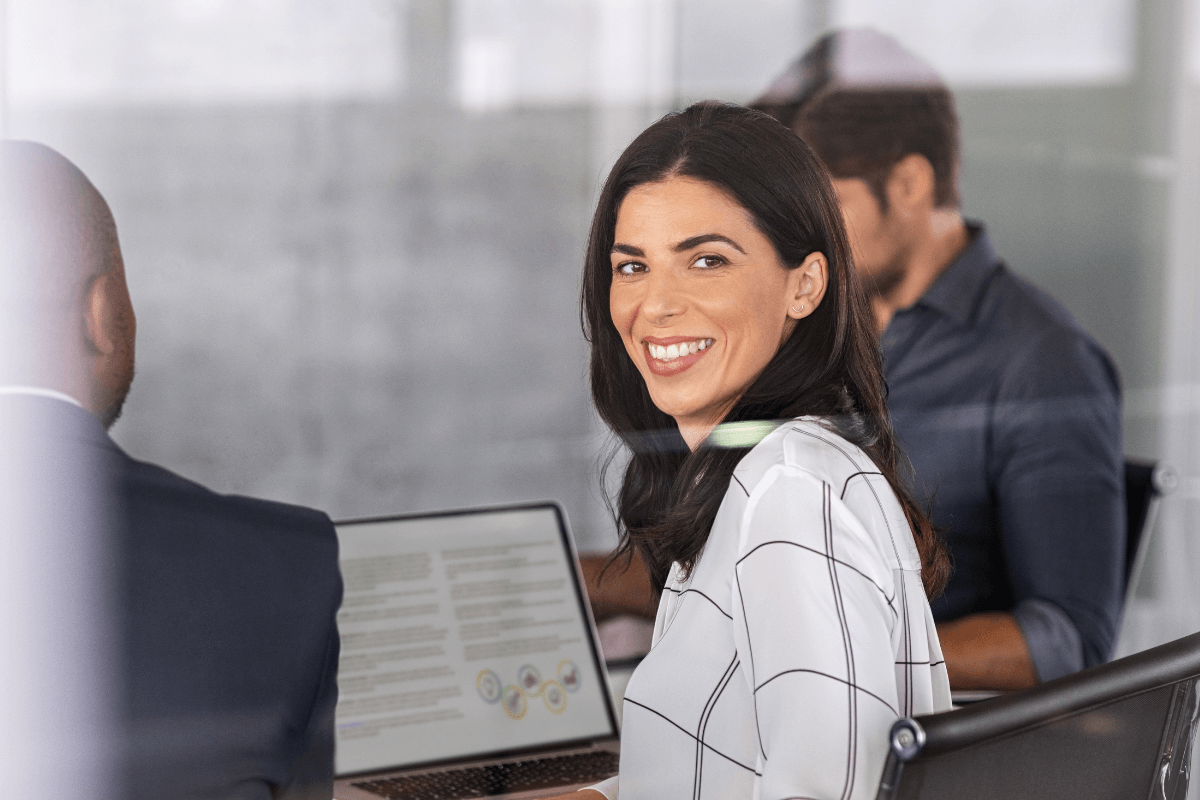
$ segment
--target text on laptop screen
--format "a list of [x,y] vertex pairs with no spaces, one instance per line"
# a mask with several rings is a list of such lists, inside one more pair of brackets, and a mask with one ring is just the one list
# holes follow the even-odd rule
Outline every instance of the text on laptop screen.
[[572,563],[553,506],[339,524],[338,528],[345,597],[337,620],[341,637],[336,766],[339,775],[607,735],[611,732],[604,692],[608,691],[594,661],[586,618],[578,600]]

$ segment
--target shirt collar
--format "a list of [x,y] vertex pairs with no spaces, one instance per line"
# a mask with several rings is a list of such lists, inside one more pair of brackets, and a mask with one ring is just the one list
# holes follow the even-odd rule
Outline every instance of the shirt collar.
[[44,397],[58,400],[72,404],[83,409],[82,403],[66,393],[55,390],[32,386],[16,385],[0,385],[0,395],[20,395]]
[[932,308],[963,324],[967,324],[989,278],[1000,263],[986,231],[981,224],[968,222],[967,227],[971,242],[953,263],[942,273],[916,304]]

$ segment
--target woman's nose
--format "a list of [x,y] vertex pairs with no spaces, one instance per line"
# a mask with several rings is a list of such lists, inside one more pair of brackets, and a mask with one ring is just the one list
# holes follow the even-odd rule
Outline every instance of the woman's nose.
[[664,324],[673,317],[682,314],[686,307],[686,300],[676,278],[666,270],[659,270],[647,276],[645,297],[641,307],[641,313],[648,322],[655,325]]

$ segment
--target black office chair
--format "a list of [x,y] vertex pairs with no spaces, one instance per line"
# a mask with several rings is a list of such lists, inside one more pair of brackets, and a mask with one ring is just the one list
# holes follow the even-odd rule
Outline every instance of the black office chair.
[[1197,723],[1200,713],[1200,633],[1162,646],[1024,690],[961,709],[897,721],[891,730],[890,747],[876,800],[1014,800],[1185,800]]
[[1153,462],[1126,459],[1124,464],[1127,520],[1124,584],[1127,597],[1131,587],[1131,580],[1140,570],[1148,548],[1148,534],[1152,526],[1158,499],[1170,486],[1174,476],[1167,470]]

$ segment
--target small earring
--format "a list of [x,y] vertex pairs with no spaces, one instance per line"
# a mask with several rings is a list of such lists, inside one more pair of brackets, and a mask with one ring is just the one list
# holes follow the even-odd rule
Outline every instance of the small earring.
[[795,307],[791,307],[791,311],[797,314],[799,314],[803,313],[804,306],[802,303],[799,309]]

